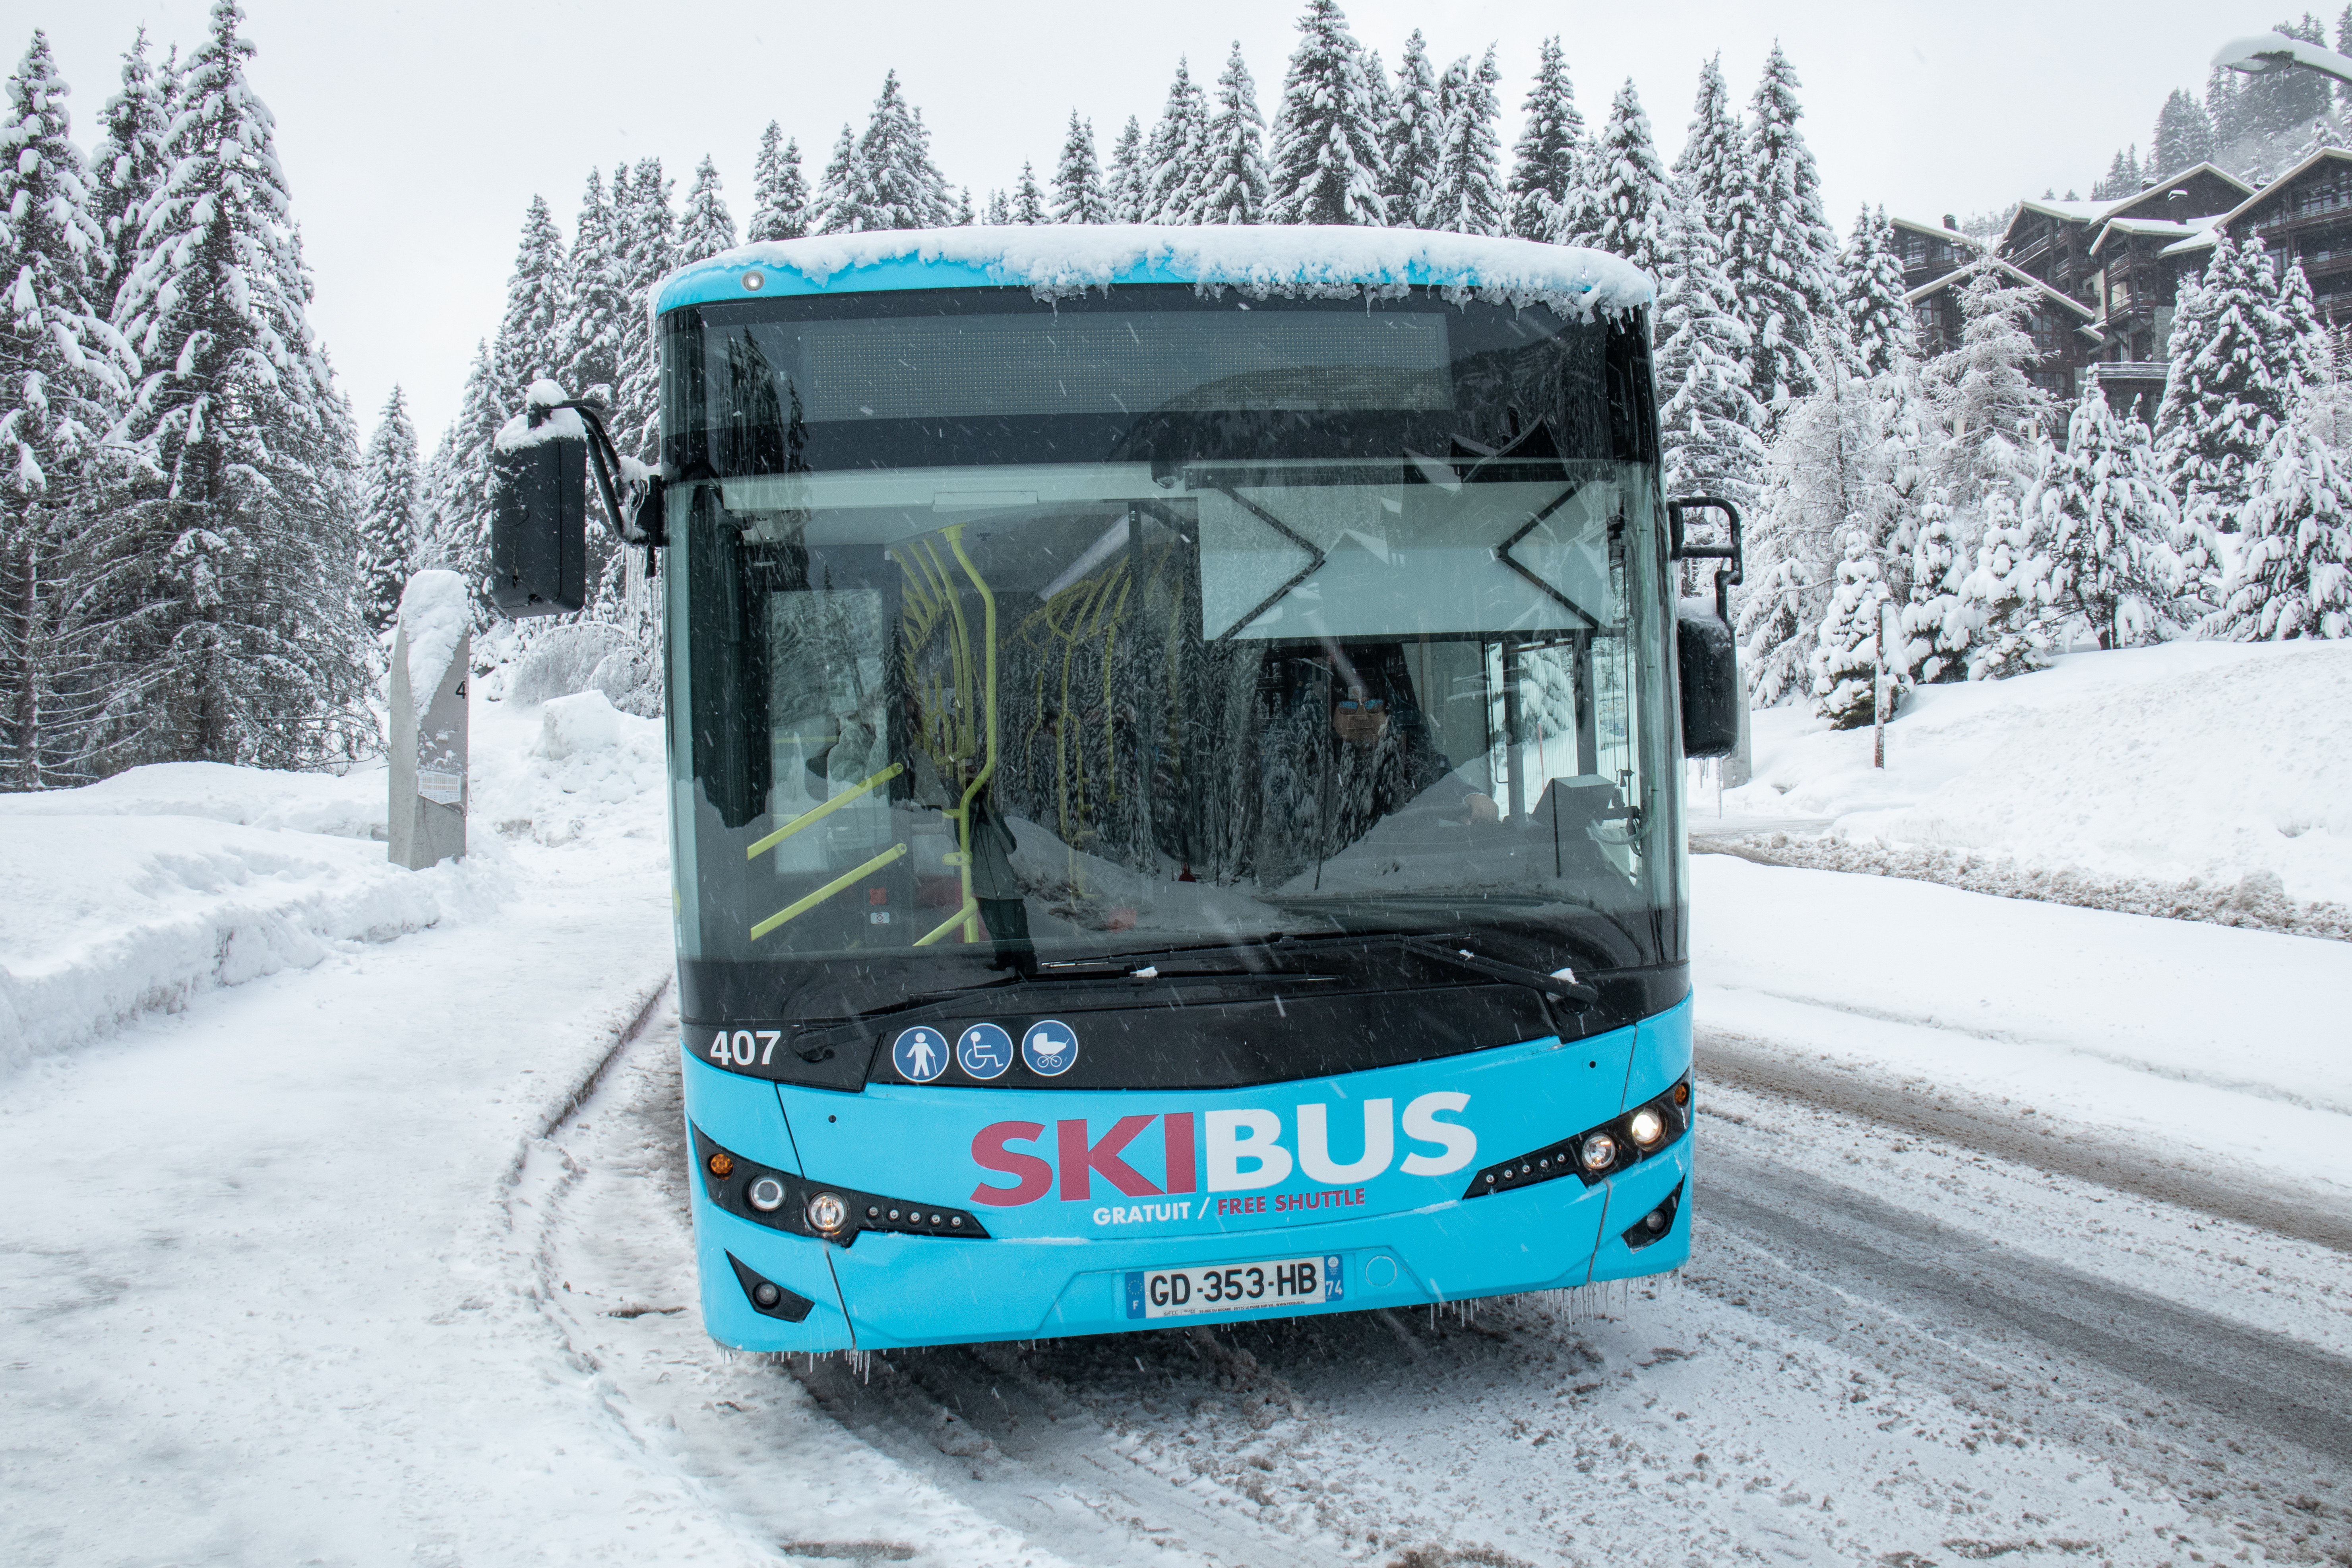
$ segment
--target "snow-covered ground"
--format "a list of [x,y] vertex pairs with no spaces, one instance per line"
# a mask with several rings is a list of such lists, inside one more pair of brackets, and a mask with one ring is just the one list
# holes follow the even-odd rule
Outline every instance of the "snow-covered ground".
[[[2049,670],[2003,681],[1921,688],[1887,728],[1886,768],[1873,769],[1871,731],[1831,731],[1801,704],[1755,715],[1753,783],[1722,795],[1725,817],[1821,819],[1846,845],[1977,858],[2023,871],[2073,870],[2167,889],[2191,881],[2229,890],[2253,878],[2297,900],[2352,904],[2352,645],[2320,643],[2264,645],[2182,641],[2149,648],[2064,655]],[[1694,810],[1694,832],[1711,831],[1713,801]]]
[[[1291,1324],[795,1364],[719,1352],[697,1322],[684,1198],[657,727],[574,698],[543,710],[476,701],[474,855],[412,879],[382,871],[380,773],[339,781],[169,769],[0,808],[15,1049],[0,1074],[0,1563],[845,1562],[1013,1564],[1818,1563],[2325,1561],[2352,1549],[2352,1297],[2344,1249],[2219,1213],[2192,1182],[2178,1202],[2086,1179],[1968,1128],[2021,1126],[2265,1184],[2315,1215],[2352,1216],[2352,1076],[2340,1022],[2352,946],[1984,896],[1919,883],[1694,858],[1705,1120],[1697,1253],[1679,1281],[1440,1317],[1362,1314]],[[1847,1084],[1952,1112],[1934,1136],[1852,1111]],[[1707,1044],[1777,1068],[1779,1090],[1709,1076]]]

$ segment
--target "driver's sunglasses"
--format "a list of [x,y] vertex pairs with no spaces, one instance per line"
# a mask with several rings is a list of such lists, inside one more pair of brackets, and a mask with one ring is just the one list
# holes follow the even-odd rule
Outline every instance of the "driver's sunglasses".
[[1370,711],[1375,712],[1382,711],[1386,704],[1383,699],[1372,698],[1359,701],[1354,700],[1342,700],[1337,703],[1337,710],[1341,712]]

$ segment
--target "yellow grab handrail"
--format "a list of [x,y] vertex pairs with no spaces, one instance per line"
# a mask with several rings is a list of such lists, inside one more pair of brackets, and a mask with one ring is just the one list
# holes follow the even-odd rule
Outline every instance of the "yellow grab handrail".
[[865,876],[892,863],[909,853],[909,847],[901,841],[752,927],[749,936],[755,941],[799,916]]
[[905,770],[902,763],[894,763],[853,787],[791,820],[747,847],[747,859],[752,859],[798,832],[874,789]]
[[[959,917],[964,923],[964,942],[971,943],[982,940],[971,872],[971,807],[997,768],[999,757],[997,626],[998,606],[992,593],[966,552],[961,540],[962,525],[957,523],[942,531],[954,555],[983,600],[984,697],[986,725],[986,758],[983,765],[970,783],[952,814],[958,818],[962,855],[961,878],[965,908]],[[957,618],[961,628],[962,619],[958,598]]]
[[925,935],[916,940],[912,946],[919,947],[929,945],[939,941],[961,922],[971,919],[977,911],[977,900],[967,899],[963,906],[947,921]]

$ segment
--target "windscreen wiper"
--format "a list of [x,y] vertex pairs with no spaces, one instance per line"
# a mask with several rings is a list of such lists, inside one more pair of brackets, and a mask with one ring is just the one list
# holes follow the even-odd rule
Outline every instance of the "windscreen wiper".
[[1392,938],[1396,945],[1417,955],[1495,978],[1512,981],[1588,1007],[1597,1005],[1601,997],[1596,988],[1575,980],[1570,973],[1549,974],[1528,967],[1482,957],[1467,949],[1444,945],[1435,941],[1412,937]]

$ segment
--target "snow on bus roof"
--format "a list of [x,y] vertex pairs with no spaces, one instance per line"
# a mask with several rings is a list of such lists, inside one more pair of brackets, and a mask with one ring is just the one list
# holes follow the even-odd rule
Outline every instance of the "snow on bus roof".
[[673,272],[656,290],[656,314],[681,306],[777,294],[846,293],[950,287],[1026,287],[1040,299],[1065,298],[1121,285],[1182,283],[1208,289],[1231,288],[1252,297],[1392,295],[1413,284],[1439,288],[1451,298],[1544,305],[1564,315],[1618,314],[1654,303],[1656,289],[1647,275],[1622,258],[1596,250],[1523,240],[1397,228],[1337,226],[1237,226],[1051,225],[873,231],[746,245]]

